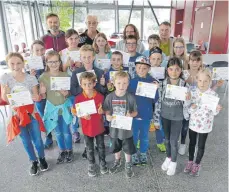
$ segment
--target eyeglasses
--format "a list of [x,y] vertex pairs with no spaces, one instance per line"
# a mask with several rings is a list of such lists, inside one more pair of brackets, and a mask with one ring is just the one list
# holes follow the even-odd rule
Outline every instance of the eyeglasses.
[[176,49],[184,49],[184,46],[180,46],[178,47],[173,47]]
[[138,44],[135,43],[126,43],[127,46],[134,46]]
[[46,63],[51,65],[56,64],[57,64],[61,61],[57,60],[59,61],[47,61]]

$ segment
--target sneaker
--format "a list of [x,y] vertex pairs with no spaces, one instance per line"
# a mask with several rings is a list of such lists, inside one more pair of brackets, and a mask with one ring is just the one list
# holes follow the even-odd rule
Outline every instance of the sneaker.
[[140,149],[140,140],[138,140],[136,147],[138,149]]
[[137,153],[136,153],[132,155],[132,164],[135,165],[139,165],[140,163],[140,161]]
[[130,178],[134,176],[134,173],[132,169],[132,164],[130,162],[126,162],[125,166],[126,176],[128,178]]
[[66,153],[66,162],[68,163],[72,162],[74,157],[73,152],[72,150],[68,151]]
[[32,165],[30,169],[30,175],[33,176],[37,175],[38,173],[38,161],[34,161],[33,160]]
[[53,143],[53,142],[52,138],[51,138],[47,136],[46,135],[46,140],[44,146],[45,149],[48,149],[52,147]]
[[109,168],[108,170],[106,163],[101,163],[100,166],[100,170],[101,174],[105,174],[109,172]]
[[170,165],[171,159],[167,157],[166,158],[161,167],[163,171],[167,171],[168,169],[169,163]]
[[145,153],[141,153],[140,156],[140,164],[143,165],[147,165],[148,157],[147,159],[147,154]]
[[194,163],[192,167],[192,169],[190,173],[190,175],[195,176],[199,176],[200,175],[200,171],[201,165],[199,164]]
[[73,135],[73,142],[76,143],[80,143],[81,137],[80,138],[80,133],[78,132],[74,132]]
[[82,155],[83,159],[87,159],[87,152],[85,147],[83,154],[82,152]]
[[42,172],[47,171],[49,167],[47,162],[46,162],[45,158],[39,158],[40,165],[39,163],[40,167],[40,169]]
[[113,166],[109,169],[109,171],[111,174],[116,173],[118,169],[121,165],[121,159],[116,160],[118,159],[116,159],[114,162]]
[[185,168],[184,169],[184,173],[190,173],[192,169],[193,163],[193,161],[188,161],[186,164]]
[[88,167],[88,175],[91,177],[95,177],[96,175],[96,168],[95,164],[89,164]]
[[180,155],[184,155],[186,150],[186,145],[184,144],[180,144],[180,146],[178,152]]
[[57,160],[57,164],[59,164],[64,163],[66,155],[66,153],[67,152],[64,151],[60,152],[58,157]]
[[166,148],[164,143],[160,143],[162,144],[157,144],[157,146],[161,152],[166,152]]
[[172,162],[172,160],[169,164],[167,172],[167,175],[171,176],[175,174],[176,170],[177,163],[176,162]]

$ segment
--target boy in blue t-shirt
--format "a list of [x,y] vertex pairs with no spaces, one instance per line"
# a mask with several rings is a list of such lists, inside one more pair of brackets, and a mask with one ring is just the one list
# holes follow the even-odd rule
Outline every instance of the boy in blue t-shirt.
[[150,122],[152,118],[153,110],[153,103],[156,103],[159,97],[158,90],[156,92],[155,97],[154,99],[147,97],[136,95],[136,91],[139,82],[143,82],[156,84],[158,86],[156,79],[152,78],[148,73],[151,67],[146,57],[145,56],[141,56],[136,59],[135,63],[136,67],[136,77],[132,79],[131,79],[129,87],[129,92],[135,95],[137,106],[138,115],[134,118],[133,123],[133,136],[135,147],[137,144],[139,138],[140,142],[140,157],[138,153],[133,154],[132,156],[132,163],[135,165],[140,164],[145,165],[143,164],[147,164],[147,157],[146,153],[148,149],[149,143],[148,134],[149,132]]

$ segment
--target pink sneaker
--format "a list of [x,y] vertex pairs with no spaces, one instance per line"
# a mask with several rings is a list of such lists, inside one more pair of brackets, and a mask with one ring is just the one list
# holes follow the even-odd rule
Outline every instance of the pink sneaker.
[[193,164],[193,161],[188,161],[186,164],[184,171],[184,173],[188,173],[191,172]]
[[201,165],[199,164],[194,163],[192,167],[192,169],[190,173],[190,175],[195,176],[199,176],[200,172]]

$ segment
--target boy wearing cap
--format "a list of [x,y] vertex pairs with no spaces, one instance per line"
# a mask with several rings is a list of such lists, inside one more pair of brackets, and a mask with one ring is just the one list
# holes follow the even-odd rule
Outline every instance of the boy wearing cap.
[[137,144],[138,140],[140,140],[140,155],[138,152],[133,155],[132,156],[132,163],[135,165],[141,164],[143,165],[147,164],[147,157],[146,153],[148,149],[149,143],[148,134],[149,132],[150,122],[152,118],[153,110],[153,103],[156,103],[159,97],[158,92],[156,90],[156,94],[154,99],[136,95],[136,90],[139,82],[153,83],[157,85],[158,87],[158,84],[156,80],[148,74],[149,71],[151,66],[150,65],[146,57],[144,56],[140,56],[136,59],[135,63],[136,67],[136,77],[132,79],[131,79],[129,87],[129,92],[135,95],[137,105],[137,109],[138,115],[134,118],[133,123],[133,136],[135,147]]

